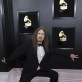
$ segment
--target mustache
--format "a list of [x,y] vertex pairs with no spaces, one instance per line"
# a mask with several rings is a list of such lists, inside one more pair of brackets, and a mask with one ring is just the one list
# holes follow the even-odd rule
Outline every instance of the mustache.
[[42,37],[37,37],[40,39],[42,39]]

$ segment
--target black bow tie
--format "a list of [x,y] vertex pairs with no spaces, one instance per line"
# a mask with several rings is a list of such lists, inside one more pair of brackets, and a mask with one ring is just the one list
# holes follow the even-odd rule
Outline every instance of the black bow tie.
[[43,44],[38,44],[38,46],[43,46]]

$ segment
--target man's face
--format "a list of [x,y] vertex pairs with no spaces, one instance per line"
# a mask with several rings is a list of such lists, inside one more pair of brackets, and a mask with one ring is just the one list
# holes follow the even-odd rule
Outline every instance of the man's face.
[[45,35],[44,31],[42,29],[38,31],[37,36],[37,41],[39,42],[43,42]]

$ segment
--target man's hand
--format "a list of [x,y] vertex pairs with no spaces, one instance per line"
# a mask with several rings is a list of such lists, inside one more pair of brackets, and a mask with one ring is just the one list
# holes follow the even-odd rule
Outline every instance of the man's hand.
[[4,56],[1,60],[3,62],[1,63],[6,63],[6,60]]
[[71,58],[73,62],[74,60],[75,59],[79,58],[78,55],[72,54],[70,54],[70,55],[70,59]]

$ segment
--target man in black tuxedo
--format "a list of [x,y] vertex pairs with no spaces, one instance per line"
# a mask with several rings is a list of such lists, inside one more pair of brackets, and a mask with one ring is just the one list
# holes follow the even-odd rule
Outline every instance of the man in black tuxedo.
[[[27,53],[26,56],[26,60],[24,66],[24,70],[23,68],[22,74],[20,80],[20,82],[29,82],[36,76],[43,76],[48,77],[50,78],[50,82],[58,82],[58,74],[57,72],[52,70],[47,66],[46,65],[49,59],[51,54],[50,53],[49,49],[48,48],[48,37],[46,31],[42,28],[38,28],[34,33],[32,38],[32,42],[30,41],[31,42],[27,42],[22,45],[14,51],[8,59],[3,58],[1,61],[4,63],[8,63],[14,60],[18,57],[26,52]],[[69,57],[73,58],[71,59],[74,60],[74,58],[78,58],[76,55],[72,54],[73,55]]]

